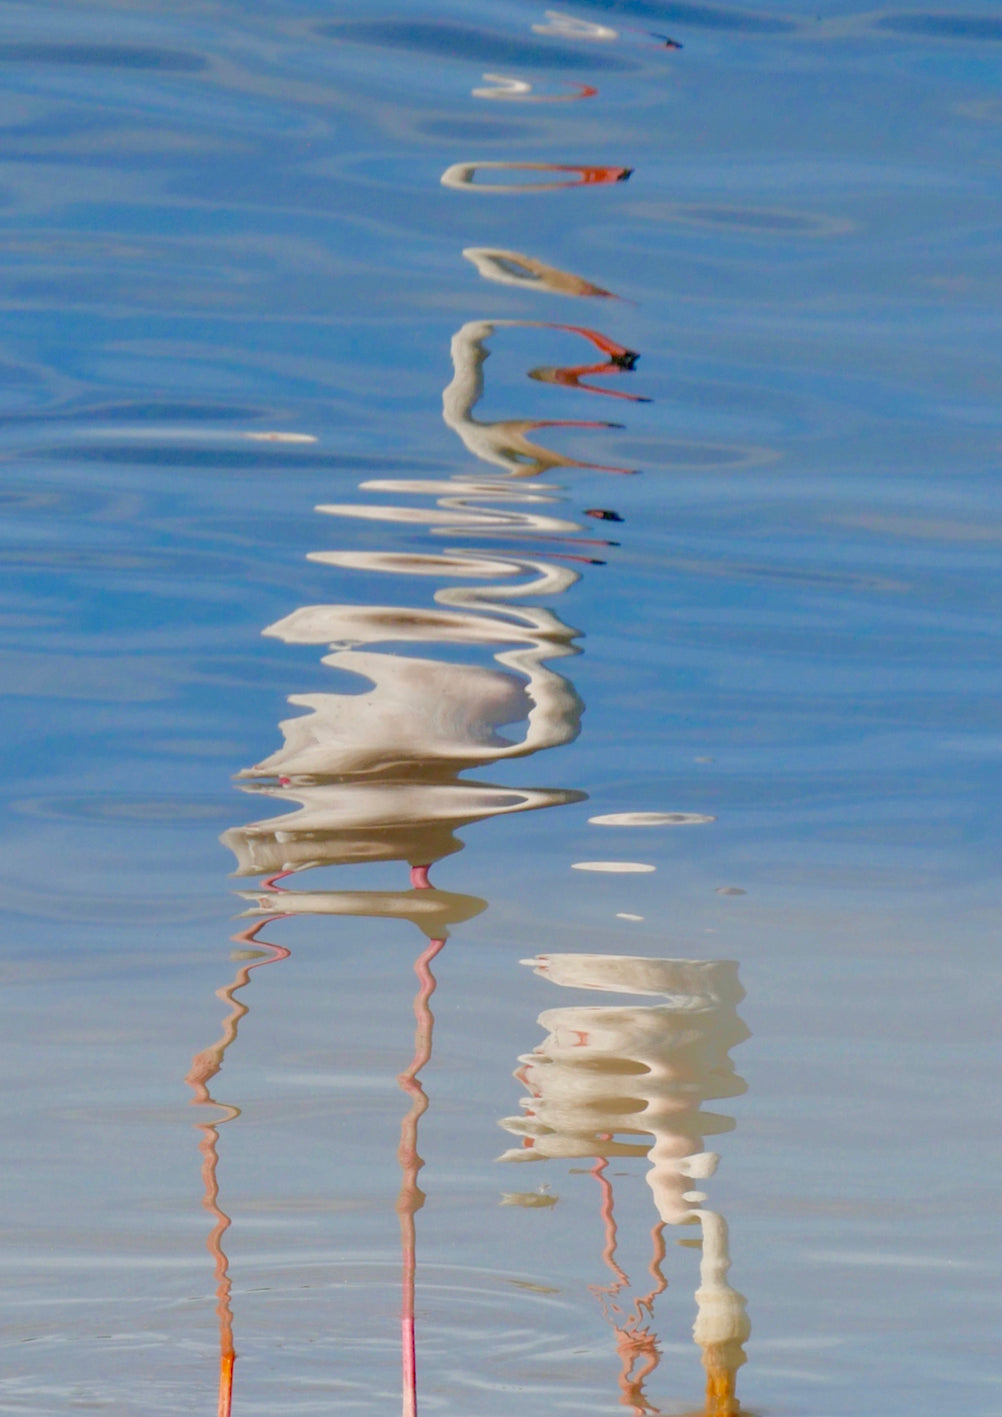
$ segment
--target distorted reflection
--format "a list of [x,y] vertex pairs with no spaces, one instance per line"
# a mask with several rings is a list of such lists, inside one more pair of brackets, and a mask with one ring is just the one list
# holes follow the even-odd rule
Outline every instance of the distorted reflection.
[[633,827],[693,825],[703,825],[712,823],[717,819],[711,815],[683,812],[622,812],[593,816],[588,819],[590,825]]
[[257,939],[258,932],[276,916],[272,915],[234,937],[233,942],[239,946],[233,957],[241,963],[233,982],[217,991],[217,997],[229,1006],[219,1039],[194,1057],[185,1081],[193,1090],[192,1105],[219,1108],[223,1115],[210,1122],[195,1124],[202,1137],[198,1148],[202,1156],[203,1206],[216,1221],[206,1243],[214,1262],[220,1354],[217,1417],[231,1417],[235,1354],[229,1266],[222,1240],[232,1221],[219,1204],[218,1153],[219,1127],[240,1115],[240,1108],[217,1100],[210,1093],[209,1084],[222,1068],[226,1051],[236,1039],[239,1022],[248,1012],[248,1006],[235,996],[249,984],[252,970],[289,958],[288,949]]
[[[575,187],[611,184],[628,180],[634,169],[625,167],[507,161],[496,160],[452,164],[441,176],[441,185],[457,190],[470,190],[482,193],[530,194]],[[533,181],[513,183],[487,183],[474,181],[477,170],[490,170],[577,174],[575,178],[553,181]]]
[[[514,477],[532,477],[556,467],[574,467],[627,474],[634,469],[578,460],[551,450],[530,440],[528,434],[542,428],[616,429],[615,423],[574,420],[511,419],[479,421],[472,414],[484,391],[483,365],[490,354],[485,344],[498,328],[534,328],[569,331],[585,338],[608,356],[604,364],[535,371],[538,377],[550,382],[572,384],[583,371],[632,372],[639,356],[592,330],[544,322],[506,320],[466,322],[450,341],[454,375],[443,394],[443,420],[458,435],[469,452],[481,460],[500,467]],[[613,391],[589,390],[608,394]]]
[[579,82],[572,82],[571,86],[574,92],[557,94],[541,94],[534,92],[534,86],[527,81],[508,76],[485,72],[481,77],[492,87],[476,87],[471,90],[472,96],[486,99],[529,102],[566,102],[595,97],[599,91],[594,86]]
[[567,38],[606,41],[615,40],[618,36],[617,31],[607,26],[577,18],[554,10],[545,11],[546,23],[531,25],[532,31],[539,34],[556,35]]
[[541,382],[548,383],[635,402],[650,402],[646,397],[625,391],[599,388],[582,381],[586,375],[605,376],[634,372],[638,355],[595,331],[580,326],[548,326],[580,335],[591,342],[607,358],[595,363],[561,367],[542,366],[530,371],[529,377]]
[[611,292],[571,273],[565,272],[518,252],[501,248],[469,247],[463,250],[462,255],[474,264],[482,277],[495,282],[520,288],[542,289],[552,293],[574,296],[615,298]]
[[[704,1206],[707,1196],[693,1185],[713,1175],[719,1158],[704,1148],[704,1138],[733,1129],[734,1119],[702,1110],[704,1101],[739,1095],[746,1090],[730,1059],[729,1051],[750,1036],[736,1009],[743,996],[735,963],[556,953],[525,961],[541,976],[562,987],[662,997],[658,1005],[575,1006],[550,1009],[538,1017],[548,1036],[530,1053],[522,1056],[515,1077],[526,1089],[522,1116],[502,1119],[501,1126],[522,1140],[500,1159],[515,1162],[590,1158],[599,1187],[605,1242],[602,1258],[614,1279],[594,1289],[615,1329],[622,1363],[620,1382],[623,1403],[639,1415],[655,1411],[643,1389],[660,1358],[652,1323],[654,1299],[667,1286],[661,1267],[665,1255],[664,1226],[700,1224],[702,1251],[693,1335],[707,1373],[704,1412],[709,1417],[731,1417],[740,1411],[735,1385],[750,1328],[744,1298],[727,1281],[730,1267],[727,1224],[722,1216]],[[657,1220],[651,1235],[653,1288],[625,1309],[629,1278],[617,1262],[613,1187],[606,1171],[610,1157],[646,1157]]]
[[[428,877],[433,863],[462,848],[458,829],[488,817],[578,801],[584,794],[564,789],[499,786],[459,778],[469,769],[559,746],[577,736],[583,706],[572,685],[552,664],[577,653],[577,632],[551,609],[531,602],[571,590],[581,574],[569,562],[591,562],[589,554],[531,555],[450,550],[441,554],[333,549],[312,554],[313,561],[343,571],[438,580],[433,606],[326,604],[302,607],[263,632],[289,643],[327,645],[326,665],[354,686],[365,682],[369,689],[293,696],[290,702],[304,712],[281,723],[283,746],[239,776],[245,790],[295,810],[229,830],[223,839],[237,857],[237,874],[265,876],[260,888],[241,893],[251,917],[261,917],[245,938],[252,942],[262,925],[298,915],[408,919],[428,940],[417,962],[415,1058],[398,1079],[410,1100],[398,1152],[403,1177],[397,1206],[401,1227],[403,1278],[402,1366],[405,1415],[416,1412],[414,1302],[416,1275],[415,1215],[425,1199],[419,1185],[418,1123],[429,1103],[418,1077],[432,1049],[431,964],[453,927],[486,908],[480,898],[434,889]],[[433,508],[419,509],[373,503],[322,506],[325,515],[418,525],[451,535],[492,533],[523,539],[554,535],[588,546],[576,521],[511,507],[553,504],[557,488],[514,486],[495,479],[376,480],[362,484],[364,494],[403,494],[434,498]],[[215,1123],[203,1126],[207,1205],[217,1222],[210,1243],[218,1275],[221,1349],[220,1414],[228,1414],[234,1361],[227,1267],[220,1240],[230,1222],[218,1204]],[[410,890],[292,890],[280,882],[313,867],[396,860],[410,867]],[[246,964],[222,996],[233,1006],[222,1040],[197,1058],[188,1078],[202,1103],[212,1101],[207,1088],[246,1008],[234,998],[256,964]],[[437,658],[428,652],[435,645],[489,652],[488,664]],[[388,652],[383,646],[421,646],[422,655]]]
[[[418,1077],[432,1050],[432,964],[453,928],[486,907],[480,898],[436,889],[428,877],[435,862],[462,849],[459,830],[488,818],[580,801],[585,794],[569,789],[498,785],[461,776],[469,771],[569,743],[579,732],[583,703],[556,663],[577,655],[580,633],[557,614],[551,601],[571,590],[608,541],[583,536],[579,521],[553,512],[563,499],[562,488],[523,480],[555,467],[602,467],[550,451],[530,440],[529,433],[542,427],[609,428],[610,423],[515,420],[481,423],[472,414],[482,393],[486,340],[501,326],[568,333],[593,345],[603,360],[569,367],[539,366],[529,376],[547,384],[635,399],[584,380],[633,372],[637,355],[590,328],[530,321],[479,321],[464,325],[452,341],[453,376],[443,395],[443,416],[473,456],[504,471],[442,479],[372,479],[359,485],[360,500],[317,507],[327,517],[384,524],[387,534],[418,527],[433,536],[505,538],[516,550],[329,549],[310,553],[312,562],[339,572],[394,577],[418,590],[432,580],[432,604],[324,603],[300,607],[262,632],[285,643],[325,646],[324,665],[339,677],[332,691],[291,696],[298,714],[280,723],[282,746],[238,776],[243,790],[284,811],[228,830],[222,838],[237,858],[237,875],[264,877],[259,886],[239,893],[254,924],[238,939],[250,954],[221,997],[231,1008],[220,1040],[195,1058],[188,1079],[202,1105],[214,1103],[208,1089],[247,1009],[236,997],[254,969],[290,953],[256,938],[264,925],[299,916],[400,919],[416,925],[427,941],[417,961],[415,1057],[397,1080],[411,1103],[401,1125],[399,1212],[403,1271],[402,1362],[404,1417],[415,1417],[417,1396],[415,1320],[416,1213],[423,1203],[417,1125],[430,1103]],[[228,1268],[221,1240],[230,1222],[218,1201],[217,1122],[202,1124],[206,1207],[216,1221],[209,1244],[216,1266],[220,1340],[220,1417],[230,1412],[235,1352]],[[409,868],[409,888],[394,890],[295,889],[289,878],[314,868],[396,861]],[[513,271],[540,288],[587,296],[609,292],[516,253],[478,249],[466,253],[493,280]],[[511,1203],[546,1207],[554,1202],[546,1191],[511,1197]],[[622,169],[572,169],[585,174],[618,172]]]
[[[458,779],[460,772],[503,758],[522,757],[575,738],[583,706],[570,683],[547,662],[575,653],[575,631],[547,609],[503,604],[504,600],[569,588],[579,577],[576,571],[531,560],[498,563],[500,573],[529,572],[522,583],[440,589],[434,598],[448,610],[420,610],[405,606],[307,606],[265,631],[290,643],[391,643],[513,645],[494,654],[495,667],[340,648],[325,658],[325,665],[369,680],[369,692],[295,696],[290,702],[308,712],[280,724],[285,746],[242,775],[270,800],[298,803],[298,811],[231,830],[223,838],[237,856],[240,874],[298,871],[313,866],[397,859],[422,868],[460,849],[455,830],[485,817],[576,801],[580,794],[558,790],[502,788]],[[410,566],[376,557],[369,568],[408,573]],[[505,738],[498,729],[523,722],[522,734]],[[340,564],[360,566],[365,559],[353,552]],[[466,563],[457,556],[450,573],[460,576]],[[429,572],[419,557],[416,574]],[[490,562],[478,556],[480,573]]]

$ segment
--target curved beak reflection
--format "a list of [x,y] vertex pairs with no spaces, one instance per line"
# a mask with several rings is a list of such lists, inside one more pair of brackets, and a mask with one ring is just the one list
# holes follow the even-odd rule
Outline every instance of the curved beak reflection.
[[[502,1119],[501,1126],[521,1140],[500,1159],[513,1162],[590,1158],[599,1185],[606,1240],[604,1258],[615,1282],[595,1290],[618,1333],[625,1366],[620,1379],[625,1403],[639,1413],[652,1411],[642,1385],[657,1364],[657,1346],[648,1324],[659,1285],[627,1314],[618,1298],[630,1282],[615,1260],[616,1242],[612,1184],[605,1173],[611,1157],[645,1157],[656,1215],[651,1273],[662,1288],[663,1226],[700,1224],[702,1255],[693,1334],[707,1372],[705,1415],[731,1417],[740,1411],[734,1384],[750,1329],[744,1298],[729,1283],[728,1230],[722,1215],[705,1208],[706,1195],[697,1187],[715,1172],[718,1155],[704,1149],[704,1138],[733,1129],[734,1119],[703,1110],[704,1101],[739,1095],[746,1090],[730,1059],[730,1051],[750,1035],[736,1012],[743,995],[734,962],[556,954],[527,961],[542,977],[567,988],[661,996],[661,1004],[586,1005],[550,1009],[538,1018],[548,1037],[521,1060],[514,1077],[526,1088],[522,1116]],[[635,1361],[645,1353],[647,1357],[638,1378]]]
[[[474,457],[505,470],[511,477],[533,477],[557,467],[573,467],[629,474],[633,469],[583,461],[563,455],[530,440],[528,434],[542,428],[617,428],[615,423],[573,420],[508,419],[488,422],[477,420],[472,413],[484,394],[483,366],[489,356],[487,342],[497,330],[507,328],[534,328],[567,332],[583,338],[607,356],[605,362],[564,368],[539,368],[531,376],[540,381],[575,387],[582,373],[631,373],[639,356],[593,330],[548,322],[502,320],[466,322],[452,338],[451,351],[454,374],[443,393],[443,419]],[[609,393],[593,389],[589,392]]]

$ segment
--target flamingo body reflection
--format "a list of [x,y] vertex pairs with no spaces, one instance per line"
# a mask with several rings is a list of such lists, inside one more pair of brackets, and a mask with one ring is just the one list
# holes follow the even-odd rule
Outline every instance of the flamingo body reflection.
[[[654,1298],[663,1286],[664,1226],[699,1223],[702,1235],[702,1257],[693,1333],[707,1372],[705,1415],[731,1417],[740,1410],[734,1383],[750,1330],[744,1298],[729,1283],[728,1231],[723,1217],[703,1206],[707,1196],[694,1185],[713,1176],[719,1158],[703,1148],[703,1138],[733,1129],[733,1119],[703,1110],[705,1100],[738,1096],[746,1090],[730,1059],[730,1050],[750,1036],[736,1009],[743,996],[734,962],[556,954],[523,961],[551,982],[564,987],[663,997],[662,1004],[575,1006],[546,1010],[538,1019],[548,1036],[530,1053],[522,1056],[515,1078],[527,1089],[522,1116],[505,1118],[500,1124],[522,1142],[502,1155],[505,1163],[590,1158],[600,1190],[606,1239],[604,1257],[615,1283],[595,1289],[618,1335],[623,1400],[637,1415],[655,1411],[644,1394],[644,1383],[658,1363],[658,1349],[649,1324]],[[651,1273],[659,1283],[627,1316],[617,1298],[630,1282],[617,1261],[612,1185],[606,1173],[610,1157],[646,1157],[647,1177],[658,1219],[654,1229]]]

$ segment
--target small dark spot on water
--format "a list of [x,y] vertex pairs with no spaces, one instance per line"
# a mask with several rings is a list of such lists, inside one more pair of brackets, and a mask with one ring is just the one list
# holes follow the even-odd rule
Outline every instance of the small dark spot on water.
[[744,895],[748,892],[742,888],[734,887],[722,887],[717,889],[716,894],[723,896],[740,896]]
[[21,42],[2,42],[0,46],[0,62],[66,65],[77,67],[107,67],[156,70],[167,72],[189,73],[204,70],[207,66],[205,61],[196,55],[177,50],[165,50],[141,46]]
[[316,33],[324,37],[345,42],[408,50],[418,54],[431,54],[440,59],[487,63],[499,68],[507,64],[518,65],[523,68],[602,71],[623,71],[635,69],[636,65],[616,55],[567,48],[548,41],[532,41],[508,34],[477,28],[425,21],[389,19],[366,21],[337,21],[317,26]]
[[876,22],[878,28],[898,33],[921,35],[937,38],[1002,42],[1002,17],[988,15],[916,13],[902,13],[882,17]]

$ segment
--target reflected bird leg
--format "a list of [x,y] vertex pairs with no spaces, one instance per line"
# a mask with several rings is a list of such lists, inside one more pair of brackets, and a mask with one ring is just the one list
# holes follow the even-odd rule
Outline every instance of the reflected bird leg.
[[[629,1284],[628,1276],[615,1259],[617,1244],[617,1228],[614,1216],[614,1199],[611,1183],[604,1174],[608,1166],[608,1158],[598,1157],[590,1174],[598,1181],[602,1194],[602,1199],[600,1212],[604,1227],[605,1244],[602,1254],[603,1262],[615,1277],[613,1284],[605,1286],[590,1286],[595,1294],[614,1295]],[[611,1135],[604,1133],[598,1140],[611,1141]],[[614,1305],[615,1312],[619,1312],[618,1307]]]
[[228,1259],[222,1245],[222,1237],[231,1225],[231,1217],[219,1206],[218,1159],[218,1127],[240,1116],[239,1107],[219,1102],[210,1094],[208,1083],[221,1069],[226,1051],[236,1038],[240,1020],[247,1014],[249,1008],[234,996],[248,984],[252,970],[289,958],[289,949],[256,939],[258,932],[266,925],[287,917],[274,914],[231,937],[233,942],[242,945],[257,945],[271,954],[266,958],[243,964],[231,984],[218,990],[215,997],[230,1005],[230,1012],[224,1019],[222,1033],[217,1042],[195,1055],[185,1081],[194,1091],[191,1105],[221,1107],[226,1114],[215,1122],[195,1124],[203,1136],[198,1146],[202,1157],[203,1205],[216,1222],[207,1239],[207,1247],[214,1263],[220,1355],[217,1417],[231,1417],[235,1358],[231,1296],[232,1284],[228,1269]]
[[668,1281],[663,1272],[661,1267],[666,1255],[666,1244],[664,1236],[664,1222],[659,1222],[651,1229],[651,1237],[653,1248],[651,1263],[648,1271],[655,1282],[655,1287],[645,1296],[635,1301],[635,1311],[638,1322],[642,1320],[642,1311],[646,1311],[648,1317],[652,1317],[654,1300],[668,1288]]
[[445,944],[445,938],[432,939],[414,965],[420,987],[413,1003],[416,1023],[414,1057],[408,1068],[397,1077],[398,1084],[412,1099],[412,1105],[402,1122],[398,1158],[403,1178],[396,1208],[400,1220],[402,1255],[402,1300],[401,1323],[403,1392],[402,1397],[402,1417],[417,1417],[416,1339],[415,1328],[416,1240],[415,1214],[424,1204],[425,1196],[418,1186],[418,1175],[424,1163],[417,1150],[418,1124],[430,1103],[417,1075],[432,1057],[434,1017],[428,1004],[437,984],[429,966]]
[[415,865],[410,868],[410,883],[412,888],[417,890],[422,889],[431,889],[432,887],[428,874],[433,863],[421,865]]
[[285,889],[277,883],[296,873],[291,869],[287,869],[274,874],[262,880],[262,889],[279,891]]
[[[657,1411],[645,1397],[644,1384],[660,1363],[656,1336],[642,1321],[641,1308],[651,1309],[655,1297],[668,1286],[659,1267],[665,1254],[662,1224],[656,1225],[652,1232],[655,1249],[650,1270],[658,1285],[647,1297],[635,1301],[635,1312],[626,1317],[613,1297],[629,1284],[628,1276],[616,1260],[617,1228],[614,1216],[614,1199],[612,1186],[605,1174],[608,1164],[607,1158],[599,1157],[591,1171],[602,1190],[601,1212],[605,1236],[602,1259],[615,1278],[612,1284],[590,1286],[591,1291],[600,1299],[605,1317],[612,1323],[617,1335],[616,1346],[622,1365],[619,1379],[622,1405],[632,1408],[637,1417]],[[599,1141],[612,1141],[612,1134],[601,1134]],[[638,1361],[643,1364],[637,1372]]]
[[[621,1405],[632,1407],[635,1417],[658,1412],[644,1394],[644,1384],[659,1365],[660,1359],[656,1336],[646,1328],[636,1328],[631,1320],[621,1328],[617,1329],[617,1349],[622,1361],[620,1377]],[[636,1364],[643,1359],[643,1366],[636,1372]]]

